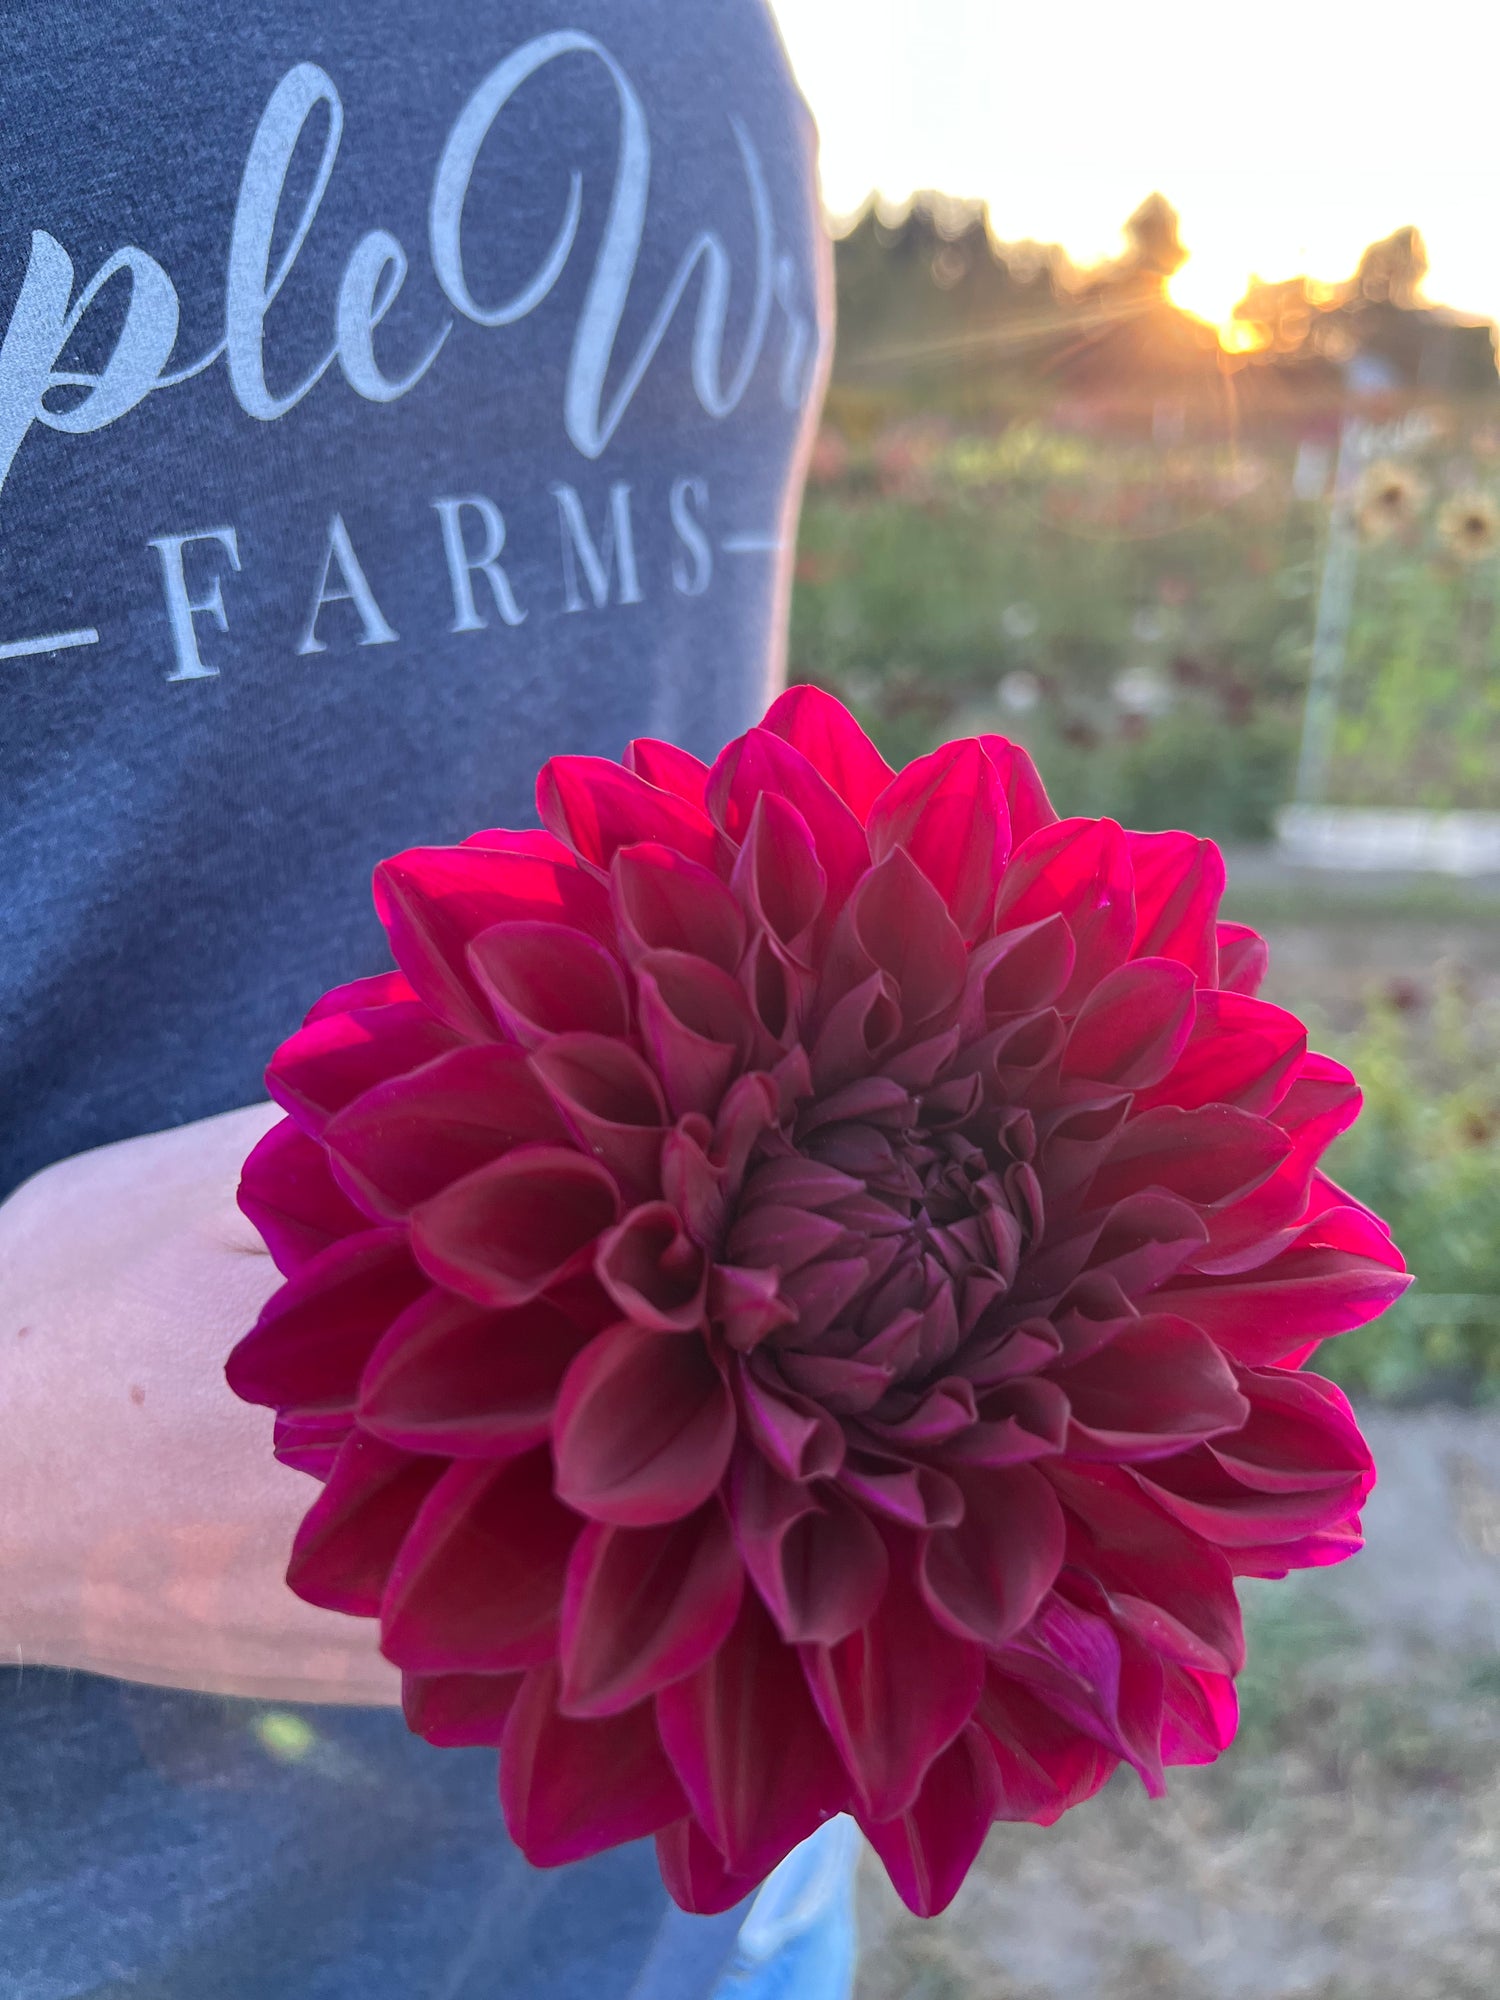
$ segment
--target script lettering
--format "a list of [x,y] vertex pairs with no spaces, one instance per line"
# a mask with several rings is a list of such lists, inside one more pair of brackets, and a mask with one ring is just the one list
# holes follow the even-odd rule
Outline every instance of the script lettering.
[[[267,422],[279,419],[298,404],[325,374],[339,350],[331,349],[304,382],[278,397],[266,384],[264,346],[266,316],[284,288],[311,229],[332,175],[343,129],[343,109],[337,90],[324,72],[312,63],[301,63],[288,73],[274,90],[254,134],[240,189],[231,235],[226,292],[226,350],[230,381],[236,398],[248,415]],[[316,105],[327,106],[329,122],[314,182],[273,274],[269,268],[277,217],[297,142]]]
[[[22,287],[0,350],[0,488],[33,421],[59,432],[79,434],[102,428],[141,402],[151,392],[176,340],[179,312],[176,292],[165,272],[147,253],[127,245],[105,262],[69,309],[74,267],[60,244],[47,233],[35,230]],[[131,299],[113,349],[101,372],[55,371],[55,364],[105,285],[128,273]],[[45,398],[55,388],[83,389],[85,394],[63,410],[48,408]]]

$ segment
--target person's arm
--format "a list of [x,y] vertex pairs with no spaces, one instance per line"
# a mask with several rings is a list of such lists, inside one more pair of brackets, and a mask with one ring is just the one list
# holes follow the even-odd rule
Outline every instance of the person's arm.
[[262,1104],[180,1129],[114,1145],[48,1167],[0,1205],[0,1663],[72,1667],[165,1686],[283,1701],[397,1703],[400,1677],[377,1653],[375,1624],[308,1607],[290,1593],[283,1576],[295,1529],[317,1489],[271,1457],[271,1415],[238,1402],[224,1382],[224,1359],[280,1280],[267,1253],[234,1202],[241,1161],[280,1113]]

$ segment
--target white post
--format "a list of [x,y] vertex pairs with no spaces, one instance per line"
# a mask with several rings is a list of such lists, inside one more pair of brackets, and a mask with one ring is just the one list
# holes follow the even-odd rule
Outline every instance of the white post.
[[1331,759],[1337,714],[1338,687],[1345,661],[1359,551],[1354,497],[1368,454],[1371,428],[1361,417],[1346,416],[1341,429],[1328,533],[1317,608],[1309,684],[1295,790],[1295,802],[1300,805],[1322,804]]

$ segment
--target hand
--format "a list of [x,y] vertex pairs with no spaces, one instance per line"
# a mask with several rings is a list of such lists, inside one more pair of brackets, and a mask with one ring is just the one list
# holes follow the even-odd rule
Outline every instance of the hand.
[[267,1253],[234,1202],[242,1159],[281,1114],[261,1104],[183,1128],[102,1148],[47,1168],[0,1205],[0,1662],[71,1667],[159,1685],[283,1701],[385,1704],[399,1701],[399,1675],[378,1655],[376,1625],[303,1605],[283,1579],[295,1530],[317,1488],[272,1458],[270,1413],[238,1402],[224,1382],[224,1359],[280,1281]]

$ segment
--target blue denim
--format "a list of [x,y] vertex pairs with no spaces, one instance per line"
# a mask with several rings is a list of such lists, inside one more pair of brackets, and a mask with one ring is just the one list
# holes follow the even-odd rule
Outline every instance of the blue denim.
[[741,1929],[734,1957],[715,1991],[714,2000],[850,2000],[856,1971],[855,1876],[861,1841],[853,1820],[841,1817],[829,1823],[784,1861],[758,1893]]
[[664,2000],[845,2000],[852,1989],[854,1826],[835,1820],[781,1866],[749,1905],[712,1920],[684,1915],[665,1899],[650,1842],[566,1870],[532,1870],[504,1835],[491,1752],[435,1751],[409,1735],[397,1715],[375,1710],[276,1708],[129,1686],[88,1676],[31,1670],[0,1678],[0,2000]]

